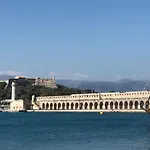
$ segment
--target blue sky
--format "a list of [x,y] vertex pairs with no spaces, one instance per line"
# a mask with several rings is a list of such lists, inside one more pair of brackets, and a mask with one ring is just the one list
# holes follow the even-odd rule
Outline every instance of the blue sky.
[[27,1],[13,0],[9,0],[5,1],[0,1],[0,49],[1,53],[0,66],[0,74],[6,74],[47,77],[55,76],[57,78],[79,79],[90,80],[118,80],[123,78],[138,79],[150,79],[150,58],[149,60],[150,52],[150,1],[148,0],[127,0],[123,1],[119,0],[107,0],[103,1],[97,0],[34,0]]

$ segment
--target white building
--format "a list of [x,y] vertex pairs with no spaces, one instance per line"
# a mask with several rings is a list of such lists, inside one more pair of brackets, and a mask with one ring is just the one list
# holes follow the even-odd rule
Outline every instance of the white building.
[[30,105],[28,101],[22,100],[23,99],[16,100],[16,93],[15,86],[15,82],[12,82],[12,88],[11,99],[2,100],[1,103],[1,108],[5,111],[13,112],[24,111],[28,108],[26,107]]

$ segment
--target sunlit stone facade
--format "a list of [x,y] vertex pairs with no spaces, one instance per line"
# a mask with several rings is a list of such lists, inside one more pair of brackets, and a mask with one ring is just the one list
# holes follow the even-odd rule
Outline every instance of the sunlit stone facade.
[[150,91],[138,91],[136,92],[128,92],[122,93],[116,92],[104,93],[100,93],[80,94],[65,95],[59,96],[54,96],[34,97],[33,95],[32,100],[33,110],[50,111],[108,111],[108,112],[112,111],[123,112],[143,111],[143,108],[142,110],[141,105],[145,104],[148,99],[150,95]]

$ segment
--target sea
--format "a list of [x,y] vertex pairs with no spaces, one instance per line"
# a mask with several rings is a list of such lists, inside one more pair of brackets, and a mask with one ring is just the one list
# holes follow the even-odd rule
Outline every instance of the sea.
[[150,114],[142,113],[105,113],[102,115],[96,112],[90,113],[77,112],[75,113],[71,112],[69,113],[63,112],[65,113],[55,112],[56,113],[48,112],[43,113],[39,112],[33,112],[29,113],[21,112],[19,113],[0,113],[0,150],[150,150]]

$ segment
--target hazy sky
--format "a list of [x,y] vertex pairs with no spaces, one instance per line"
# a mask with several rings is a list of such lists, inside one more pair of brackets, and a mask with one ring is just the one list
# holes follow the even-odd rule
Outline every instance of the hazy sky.
[[1,54],[0,65],[0,74],[10,74],[31,76],[50,77],[54,75],[57,78],[81,79],[90,80],[118,80],[123,78],[138,79],[150,79],[150,0],[77,0],[8,0],[2,1],[0,1],[0,50]]

